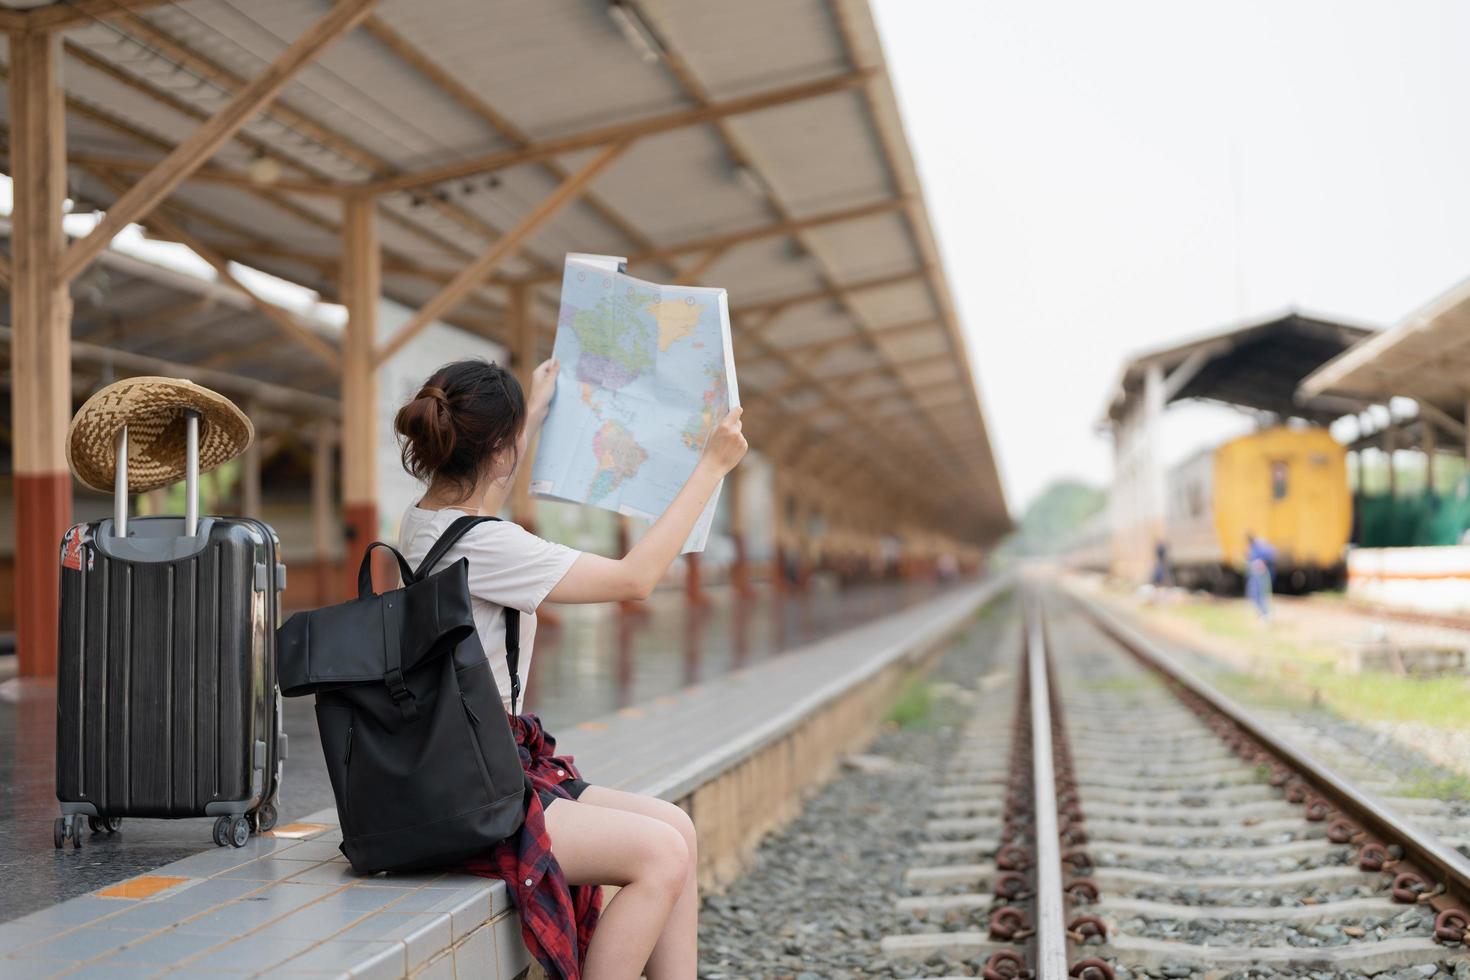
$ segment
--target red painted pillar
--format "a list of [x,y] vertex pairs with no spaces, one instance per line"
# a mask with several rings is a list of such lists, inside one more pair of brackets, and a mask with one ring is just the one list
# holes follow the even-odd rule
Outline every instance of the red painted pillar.
[[60,541],[72,521],[72,484],[69,472],[53,473],[17,473],[14,479],[16,522],[15,582],[16,596],[16,634],[19,672],[22,677],[54,677],[56,673],[57,630],[59,617]]
[[699,606],[706,604],[709,600],[703,590],[700,557],[700,553],[692,552],[684,556],[686,569],[685,582],[685,590],[686,600],[690,605]]
[[25,677],[55,677],[59,606],[60,540],[71,523],[71,479],[65,456],[65,439],[71,411],[70,332],[71,303],[66,282],[56,273],[66,244],[62,228],[63,206],[67,194],[65,132],[59,77],[60,34],[16,34],[10,39],[10,171],[13,180],[11,318],[13,329],[10,354],[16,542],[15,571],[19,673]]

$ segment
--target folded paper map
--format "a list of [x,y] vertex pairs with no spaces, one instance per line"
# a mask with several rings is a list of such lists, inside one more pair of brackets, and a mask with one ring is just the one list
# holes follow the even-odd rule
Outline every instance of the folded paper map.
[[[622,258],[571,253],[566,258],[554,354],[562,365],[533,468],[530,489],[536,496],[595,505],[623,514],[652,520],[664,511],[692,473],[712,429],[738,401],[726,293],[724,289],[650,283],[627,275]],[[718,488],[683,547],[684,552],[704,550],[719,496]]]

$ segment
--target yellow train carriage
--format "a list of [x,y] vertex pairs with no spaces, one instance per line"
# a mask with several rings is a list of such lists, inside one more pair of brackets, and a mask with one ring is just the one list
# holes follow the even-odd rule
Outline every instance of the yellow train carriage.
[[1326,429],[1275,427],[1232,440],[1181,465],[1169,475],[1166,525],[1171,567],[1180,585],[1234,587],[1245,568],[1248,532],[1263,536],[1277,551],[1276,577],[1280,587],[1297,591],[1340,583],[1343,574],[1345,550],[1351,530],[1352,502],[1347,479],[1345,450]]

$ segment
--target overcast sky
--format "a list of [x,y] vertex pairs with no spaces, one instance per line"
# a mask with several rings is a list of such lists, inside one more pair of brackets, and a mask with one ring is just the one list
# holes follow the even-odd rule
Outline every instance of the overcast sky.
[[[1470,4],[1413,0],[1172,2],[1017,0],[873,0],[893,78],[973,358],[1010,505],[1017,513],[1048,481],[1067,474],[1105,483],[1111,471],[1109,443],[1093,429],[1126,355],[1290,306],[1374,325],[1389,325],[1470,273]],[[1165,456],[1174,460],[1243,426],[1224,410],[1173,408],[1166,430]]]

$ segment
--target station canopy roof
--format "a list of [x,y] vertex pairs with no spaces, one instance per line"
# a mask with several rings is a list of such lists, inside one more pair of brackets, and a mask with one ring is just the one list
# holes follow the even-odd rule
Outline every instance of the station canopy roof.
[[1297,390],[1303,379],[1330,359],[1375,332],[1370,328],[1289,311],[1239,325],[1178,345],[1147,352],[1129,361],[1107,410],[1105,422],[1119,423],[1137,400],[1142,398],[1147,371],[1157,365],[1165,380],[1165,404],[1186,399],[1198,399],[1327,424],[1345,413],[1331,399],[1297,398]]
[[1389,330],[1370,337],[1331,360],[1304,380],[1300,390],[1303,398],[1338,399],[1345,413],[1374,403],[1385,404],[1395,395],[1418,400],[1422,412],[1426,405],[1463,424],[1466,419],[1467,398],[1470,394],[1470,280],[1466,280],[1417,310]]
[[[377,197],[385,295],[417,310],[497,248],[490,270],[439,318],[510,345],[507,309],[516,288],[528,289],[542,356],[551,348],[563,254],[572,251],[626,255],[635,276],[725,286],[730,296],[739,376],[752,444],[812,476],[864,485],[970,541],[991,541],[1010,525],[966,349],[866,0],[589,0],[575,4],[486,4],[479,0],[177,0],[0,0],[0,28],[27,23],[62,28],[70,185],[79,209],[106,208],[336,8],[368,5],[370,14],[330,44],[142,223],[148,232],[337,297],[345,198],[366,193]],[[86,339],[320,393],[336,391],[336,378],[311,350],[314,336],[336,347],[339,328],[297,321],[311,337],[280,330],[279,317],[213,308],[170,317],[175,295],[113,279],[77,308]]]

